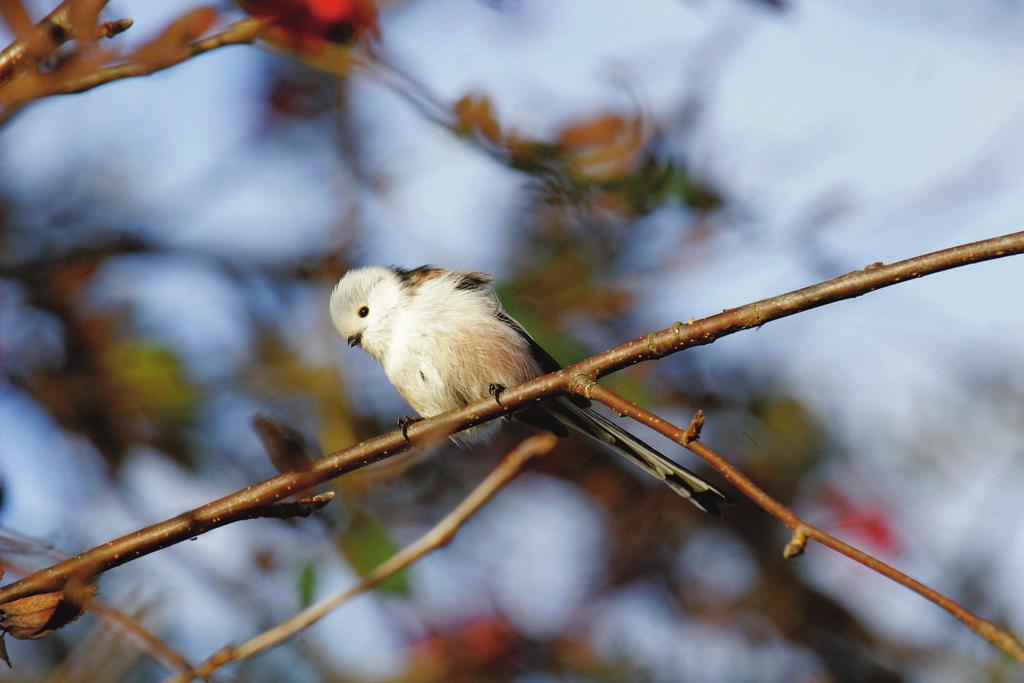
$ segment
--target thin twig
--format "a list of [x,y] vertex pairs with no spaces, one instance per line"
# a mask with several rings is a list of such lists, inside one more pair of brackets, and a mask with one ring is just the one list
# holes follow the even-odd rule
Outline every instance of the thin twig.
[[[75,37],[72,22],[74,11],[72,3],[65,0],[32,28],[33,34],[27,40],[25,36],[19,36],[0,52],[0,84],[11,78],[17,67],[28,58],[38,60],[46,57],[67,41]],[[133,23],[129,18],[100,24],[94,38],[110,38],[130,28]],[[94,9],[99,10],[108,3],[104,0]]]
[[298,517],[304,518],[321,509],[331,502],[336,494],[332,491],[328,491],[313,496],[303,497],[295,501],[274,503],[266,506],[261,506],[250,509],[244,517],[239,518],[239,521],[243,519],[254,519],[265,518],[288,519]]
[[186,659],[163,640],[144,627],[139,620],[133,618],[124,612],[104,602],[94,598],[87,606],[88,610],[93,612],[101,619],[112,623],[135,641],[156,660],[172,671],[186,672],[192,669],[191,664]]
[[804,311],[940,271],[1024,252],[1024,231],[939,251],[888,265],[875,265],[805,288],[729,310],[691,323],[678,323],[586,359],[561,370],[503,391],[500,404],[489,397],[407,427],[408,440],[399,429],[335,452],[314,461],[307,470],[283,473],[167,520],[113,540],[0,588],[0,604],[21,597],[61,589],[72,575],[87,578],[150,553],[200,535],[246,517],[248,511],[297,494],[333,478],[468,427],[476,425],[548,397],[568,391],[577,377],[596,379],[627,366],[662,357],[690,347],[712,343],[715,339]]
[[1009,633],[989,621],[978,616],[943,594],[896,569],[875,557],[836,538],[805,521],[784,505],[772,497],[712,449],[696,438],[693,423],[703,424],[703,414],[699,410],[689,429],[682,429],[596,383],[585,393],[591,398],[604,404],[620,415],[627,416],[672,439],[709,463],[748,498],[794,532],[783,553],[787,558],[801,554],[808,539],[812,539],[917,593],[947,611],[977,634],[1015,659],[1024,663],[1024,646]]
[[80,93],[114,81],[149,75],[176,65],[194,57],[226,46],[250,44],[257,38],[263,23],[258,19],[248,18],[232,24],[219,33],[186,45],[184,49],[172,57],[158,62],[129,62],[99,68],[77,76],[65,78],[52,77],[52,84],[31,92],[25,99],[10,99],[0,111],[0,124],[4,123],[27,104],[44,97]]
[[419,539],[374,569],[355,585],[301,611],[288,619],[241,644],[225,646],[193,670],[169,679],[164,683],[186,683],[196,678],[207,678],[218,668],[230,662],[247,658],[286,641],[318,621],[345,602],[377,585],[431,552],[449,543],[464,524],[484,505],[517,476],[530,459],[546,454],[556,445],[558,439],[552,434],[544,433],[527,438],[506,455],[492,473],[451,512]]
[[166,61],[155,64],[128,63],[102,68],[79,77],[62,82],[49,93],[54,95],[79,93],[113,81],[149,75],[176,65],[198,55],[227,46],[249,44],[255,40],[262,26],[261,20],[249,18],[238,21],[217,34],[190,44],[180,55]]
[[[442,101],[420,80],[375,49],[371,43],[363,46],[364,55],[354,55],[346,66],[353,73],[365,75],[387,88],[410,104],[421,116],[444,129],[460,140],[470,143],[473,147],[504,166],[519,171],[527,170],[535,175],[547,175],[562,176],[562,168],[551,158],[542,159],[540,154],[525,155],[516,153],[511,144],[512,139],[503,135],[500,139],[489,139],[484,135],[461,129],[457,117],[453,115],[451,107]],[[536,151],[550,146],[530,143],[530,147]],[[530,163],[523,166],[526,158],[530,158]],[[519,144],[525,144],[527,140],[521,140]]]

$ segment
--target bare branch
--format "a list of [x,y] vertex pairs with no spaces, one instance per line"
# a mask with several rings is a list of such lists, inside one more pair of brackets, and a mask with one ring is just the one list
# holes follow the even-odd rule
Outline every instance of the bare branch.
[[163,640],[144,627],[139,621],[120,610],[95,598],[89,604],[87,609],[95,613],[100,619],[113,623],[135,641],[156,660],[172,671],[188,671],[192,668],[190,663],[186,659]]
[[107,67],[61,83],[47,94],[68,94],[79,93],[118,80],[149,75],[178,64],[198,55],[227,46],[253,43],[262,25],[260,21],[255,19],[244,19],[233,24],[217,34],[190,44],[182,53],[169,60],[157,63],[129,63]]
[[[35,84],[25,88],[24,92],[9,96],[0,113],[0,123],[4,123],[26,104],[46,96],[79,93],[119,80],[144,76],[172,67],[196,56],[227,46],[253,43],[262,28],[262,21],[250,18],[232,24],[220,32],[207,38],[189,43],[166,58],[153,61],[146,60],[132,61],[99,68],[80,73],[68,75],[58,72],[47,76],[37,75]],[[101,25],[101,33],[127,28],[126,20]]]
[[[875,557],[844,542],[808,523],[759,487],[716,452],[698,440],[692,428],[684,430],[595,383],[585,394],[591,398],[604,404],[619,414],[634,419],[680,444],[709,463],[747,497],[793,531],[793,535],[782,554],[788,558],[802,554],[808,539],[814,540],[919,594],[947,611],[984,639],[1019,661],[1024,662],[1024,646],[1009,633],[1001,629],[991,622],[976,615],[946,596],[894,568]],[[703,413],[698,411],[695,421],[703,422]]]
[[889,265],[876,264],[812,286],[725,311],[703,319],[672,325],[579,362],[562,370],[503,391],[500,404],[489,397],[441,415],[407,426],[408,440],[399,429],[333,453],[312,462],[307,470],[287,472],[230,494],[178,516],[108,542],[0,588],[0,605],[18,598],[62,589],[72,576],[88,578],[129,561],[250,516],[252,509],[265,507],[338,476],[440,438],[581,385],[588,389],[595,379],[633,364],[662,357],[695,346],[708,344],[721,337],[797,313],[944,270],[1024,252],[1024,231],[922,255]]
[[451,512],[419,539],[374,569],[355,585],[303,610],[287,620],[241,644],[224,647],[192,671],[168,679],[167,683],[186,683],[196,678],[207,678],[218,668],[230,662],[247,658],[286,641],[318,621],[330,612],[354,597],[372,588],[431,552],[449,543],[464,524],[484,505],[520,473],[529,460],[547,453],[556,445],[557,439],[553,434],[544,433],[526,439],[506,455],[492,473]]
[[[74,4],[65,0],[29,31],[29,35],[18,35],[17,39],[0,52],[0,84],[11,78],[18,66],[29,60],[36,61],[46,57],[67,41],[79,37],[74,34],[75,27],[73,20],[75,12]],[[131,19],[120,19],[100,25],[95,35],[91,39],[110,38],[130,28],[132,24]],[[107,0],[101,0],[93,4],[92,9],[98,12],[107,4]]]

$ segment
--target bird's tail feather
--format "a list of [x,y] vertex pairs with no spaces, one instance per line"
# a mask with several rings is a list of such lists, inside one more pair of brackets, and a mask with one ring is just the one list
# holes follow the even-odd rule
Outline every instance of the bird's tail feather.
[[693,473],[676,463],[625,430],[592,410],[577,405],[567,398],[561,397],[544,405],[558,421],[567,426],[602,442],[640,468],[663,481],[680,495],[688,499],[698,507],[714,515],[720,515],[720,505],[733,500]]

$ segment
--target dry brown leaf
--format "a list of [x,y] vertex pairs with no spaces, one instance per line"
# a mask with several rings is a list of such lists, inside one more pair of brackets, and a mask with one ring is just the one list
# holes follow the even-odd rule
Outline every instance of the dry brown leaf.
[[279,473],[308,470],[311,465],[316,454],[300,431],[282,420],[265,415],[256,415],[252,420],[253,426],[259,437],[270,460]]
[[96,587],[80,581],[69,581],[64,590],[32,595],[0,604],[0,631],[19,639],[34,639],[41,638],[77,619],[83,612],[87,603],[96,593]]
[[33,595],[11,601],[0,605],[0,627],[12,636],[21,639],[42,637],[47,632],[46,625],[55,614],[64,594],[60,591]]
[[218,21],[218,12],[213,7],[199,7],[184,14],[175,20],[156,37],[142,46],[130,57],[131,61],[150,67],[158,67],[180,60],[187,51],[189,44],[210,30]]
[[459,130],[468,133],[476,133],[493,143],[498,144],[502,142],[502,134],[501,127],[494,114],[490,99],[486,96],[470,95],[465,95],[458,100],[453,107],[453,112],[456,117],[456,124]]
[[562,130],[557,143],[562,150],[571,172],[582,179],[597,181],[615,180],[629,173],[640,160],[645,141],[643,121],[639,115],[628,117],[612,114],[608,114],[574,124]]

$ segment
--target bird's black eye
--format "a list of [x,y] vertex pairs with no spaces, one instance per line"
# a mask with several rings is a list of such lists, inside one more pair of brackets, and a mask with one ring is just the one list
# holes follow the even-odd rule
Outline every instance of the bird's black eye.
[[369,314],[369,310],[367,306],[362,306],[358,311],[358,313],[359,317],[364,318]]

